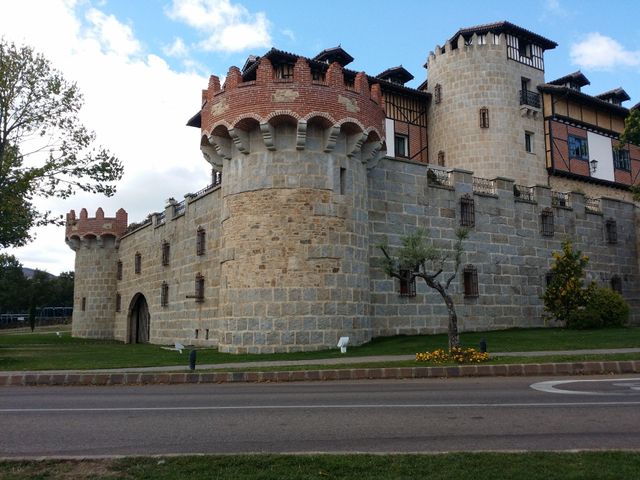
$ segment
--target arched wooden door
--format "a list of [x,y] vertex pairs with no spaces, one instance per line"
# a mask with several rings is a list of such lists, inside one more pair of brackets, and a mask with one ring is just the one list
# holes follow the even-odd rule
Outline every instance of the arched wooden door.
[[134,296],[131,304],[129,320],[130,343],[149,343],[150,321],[150,316],[147,302],[144,296],[140,292]]

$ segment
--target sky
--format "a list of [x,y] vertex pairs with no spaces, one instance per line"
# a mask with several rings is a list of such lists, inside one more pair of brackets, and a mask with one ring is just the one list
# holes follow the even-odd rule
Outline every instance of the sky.
[[[298,2],[283,0],[0,0],[0,36],[7,40],[30,45],[45,55],[66,78],[77,83],[86,100],[80,116],[86,126],[97,133],[97,143],[106,147],[124,163],[125,174],[114,197],[78,194],[66,200],[50,199],[38,203],[39,208],[61,214],[86,207],[92,217],[99,206],[111,217],[120,206],[128,212],[130,222],[143,220],[149,213],[163,210],[166,199],[202,189],[210,182],[210,169],[199,149],[199,131],[184,124],[200,107],[201,93],[212,73],[223,78],[231,65],[242,66],[249,54],[260,55],[274,47],[311,58],[324,49],[340,45],[356,59],[348,68],[375,75],[390,67],[402,65],[416,77],[408,86],[417,87],[428,75],[423,66],[430,51],[447,40],[460,28],[506,20],[559,43],[558,47],[545,53],[545,79],[549,81],[580,69],[592,83],[582,91],[594,95],[622,86],[632,99],[623,105],[629,108],[640,101],[640,8],[638,0],[612,0],[607,2],[588,0],[531,0],[525,3],[493,0],[448,2],[425,0],[326,0],[322,2]],[[35,240],[24,247],[4,251],[15,255],[25,267],[37,268],[56,274],[74,269],[74,253],[64,243],[64,227],[35,228]]]

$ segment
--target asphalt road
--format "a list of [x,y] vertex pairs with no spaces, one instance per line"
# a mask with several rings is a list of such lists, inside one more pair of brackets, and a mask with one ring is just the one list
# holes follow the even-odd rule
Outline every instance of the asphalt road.
[[568,379],[533,377],[437,379],[393,381],[323,382],[275,384],[224,384],[124,387],[26,387],[0,389],[0,457],[142,454],[259,452],[422,452],[500,450],[640,449],[640,377],[577,377],[566,383],[557,383]]

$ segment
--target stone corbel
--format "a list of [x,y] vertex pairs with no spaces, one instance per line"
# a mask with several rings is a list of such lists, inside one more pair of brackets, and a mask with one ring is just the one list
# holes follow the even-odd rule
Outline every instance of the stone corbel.
[[363,132],[347,136],[347,156],[352,157],[359,153],[365,140],[368,138],[368,134]]
[[224,137],[216,135],[210,135],[208,138],[209,143],[212,145],[218,155],[223,159],[231,159],[231,139],[227,137]]
[[223,159],[216,150],[215,146],[211,145],[201,145],[201,151],[206,161],[215,167],[222,168]]
[[267,149],[271,151],[276,151],[275,140],[275,129],[271,124],[267,122],[262,122],[264,123],[260,123],[260,131],[261,131],[264,143]]
[[324,152],[327,153],[331,152],[335,148],[340,130],[339,126],[335,125],[327,129],[325,133],[325,139]]
[[362,158],[361,156],[362,163],[366,164],[369,169],[369,165],[379,154],[382,149],[383,143],[382,141],[371,141],[364,144],[362,148]]
[[229,134],[235,145],[238,150],[239,151],[244,154],[250,154],[250,149],[249,136],[247,132],[237,128],[233,128],[229,130]]
[[307,122],[303,120],[299,120],[297,125],[296,146],[296,150],[303,150],[306,144],[307,126]]

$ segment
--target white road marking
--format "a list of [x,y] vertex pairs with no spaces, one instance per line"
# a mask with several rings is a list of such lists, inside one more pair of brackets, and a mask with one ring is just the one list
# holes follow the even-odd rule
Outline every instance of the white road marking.
[[419,408],[423,409],[472,408],[502,408],[559,407],[592,406],[635,406],[640,405],[640,401],[619,402],[609,401],[605,402],[574,402],[496,403],[443,404],[385,404],[381,405],[369,404],[319,405],[268,405],[246,406],[194,406],[172,407],[122,407],[38,408],[6,408],[0,409],[0,413],[56,413],[91,412],[129,412],[162,411],[198,411],[259,410],[296,410],[347,409],[412,409]]
[[561,380],[547,381],[535,383],[529,386],[533,389],[544,392],[549,393],[576,395],[628,395],[628,393],[620,392],[602,392],[566,390],[555,388],[558,386],[566,384],[592,382],[618,382],[613,384],[614,386],[623,387],[627,387],[633,390],[640,390],[640,378],[630,378],[626,379],[597,379],[575,380]]

